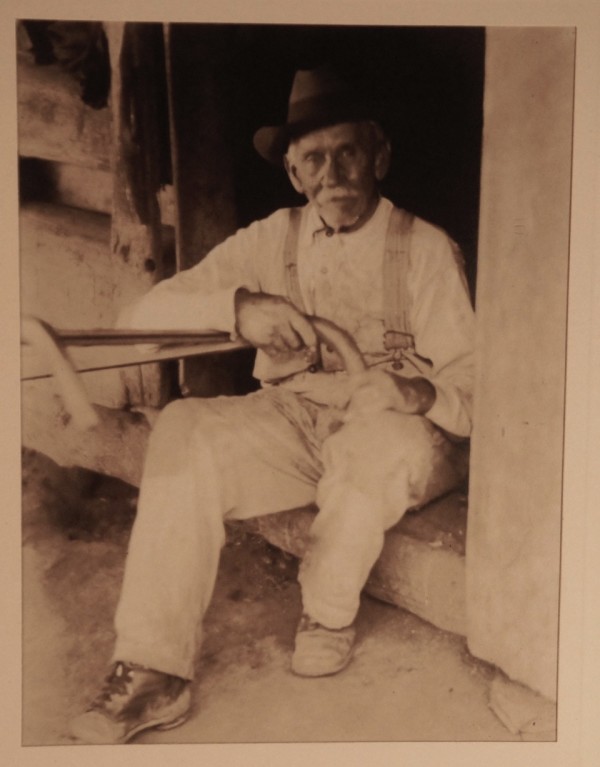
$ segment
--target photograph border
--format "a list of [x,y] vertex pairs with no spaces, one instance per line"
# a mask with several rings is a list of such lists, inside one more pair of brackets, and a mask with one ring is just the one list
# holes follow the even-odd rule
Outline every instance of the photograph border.
[[[183,766],[201,761],[211,765],[286,763],[286,767],[308,763],[372,764],[475,765],[558,765],[593,764],[599,750],[600,674],[597,660],[600,632],[597,589],[600,525],[593,500],[600,495],[599,473],[593,471],[600,446],[598,427],[600,407],[594,393],[600,389],[600,308],[597,259],[600,213],[598,138],[600,119],[600,10],[591,2],[552,2],[485,0],[470,2],[415,2],[374,0],[370,3],[329,0],[229,2],[195,4],[173,0],[168,7],[153,0],[121,2],[5,1],[2,8],[2,111],[0,115],[5,183],[2,196],[5,254],[2,264],[2,340],[8,362],[2,384],[5,424],[1,439],[5,489],[2,525],[4,547],[1,568],[4,588],[2,596],[3,625],[11,628],[1,645],[7,681],[3,696],[1,753],[9,765],[132,765],[163,765],[170,759]],[[577,33],[568,337],[559,675],[558,736],[557,743],[396,743],[193,745],[106,747],[21,747],[20,677],[21,673],[20,523],[19,318],[15,24],[17,18],[60,18],[78,20],[117,20],[264,23],[312,23],[339,24],[341,8],[345,24],[394,24],[425,26],[576,26]]]

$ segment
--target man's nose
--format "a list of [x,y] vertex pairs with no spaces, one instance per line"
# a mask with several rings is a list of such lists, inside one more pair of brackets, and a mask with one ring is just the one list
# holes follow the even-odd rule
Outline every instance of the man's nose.
[[328,155],[325,160],[322,170],[322,181],[325,186],[333,187],[338,185],[343,179],[343,174],[340,165],[335,156]]

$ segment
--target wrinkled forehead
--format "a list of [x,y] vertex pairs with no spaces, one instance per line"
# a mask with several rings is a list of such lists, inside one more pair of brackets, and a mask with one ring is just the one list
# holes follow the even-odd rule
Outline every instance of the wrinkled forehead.
[[362,121],[360,122],[347,122],[321,127],[310,131],[299,137],[291,139],[287,153],[295,156],[311,151],[320,150],[330,150],[342,145],[353,144],[364,146],[369,144],[370,131],[368,129],[369,123]]

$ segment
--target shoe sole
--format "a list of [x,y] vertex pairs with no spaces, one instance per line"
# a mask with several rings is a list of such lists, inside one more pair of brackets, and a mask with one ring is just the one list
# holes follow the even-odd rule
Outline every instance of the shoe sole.
[[189,706],[183,712],[173,711],[173,718],[168,718],[162,717],[147,721],[141,722],[119,738],[108,739],[97,736],[97,731],[80,726],[71,728],[71,736],[81,743],[89,745],[121,745],[126,743],[140,733],[146,730],[154,729],[162,731],[172,729],[178,727],[186,721],[189,715]]
[[353,658],[355,649],[355,632],[351,627],[343,629],[338,632],[320,627],[314,631],[299,631],[296,636],[296,643],[291,662],[291,670],[296,676],[312,678],[331,676],[340,672],[346,668]]
[[171,722],[160,724],[155,726],[154,729],[161,731],[171,730],[179,726],[184,723],[188,718],[187,712]]
[[136,728],[128,733],[124,738],[119,741],[120,745],[126,743],[140,733],[146,730],[168,731],[177,727],[184,723],[188,719],[188,714],[183,714],[175,719],[167,722],[162,722],[159,720],[155,722],[151,721],[146,723],[141,724]]
[[324,669],[323,668],[319,669],[311,670],[307,666],[305,669],[297,668],[292,656],[291,670],[296,676],[308,678],[316,678],[336,675],[348,667],[352,660],[355,652],[351,650],[347,657],[342,662],[335,666]]

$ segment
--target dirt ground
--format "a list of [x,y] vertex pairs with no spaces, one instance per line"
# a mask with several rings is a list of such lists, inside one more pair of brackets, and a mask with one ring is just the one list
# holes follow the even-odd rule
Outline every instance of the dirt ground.
[[[359,614],[357,650],[351,665],[339,676],[305,680],[290,673],[289,664],[295,629],[301,610],[296,560],[239,527],[229,528],[214,597],[205,619],[205,639],[198,654],[193,708],[189,721],[175,730],[140,734],[137,743],[245,743],[379,741],[502,741],[519,739],[509,733],[487,706],[488,686],[494,670],[471,657],[462,638],[439,630],[403,610],[365,597]],[[113,642],[112,616],[118,595],[130,529],[135,514],[136,490],[116,480],[75,469],[61,469],[40,454],[25,452],[23,464],[23,745],[69,744],[66,723],[94,696],[107,670]]]

